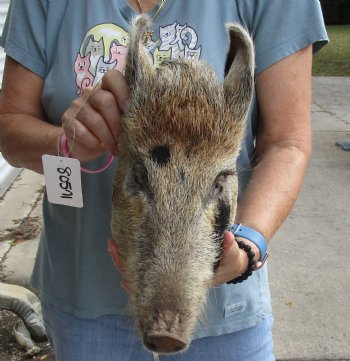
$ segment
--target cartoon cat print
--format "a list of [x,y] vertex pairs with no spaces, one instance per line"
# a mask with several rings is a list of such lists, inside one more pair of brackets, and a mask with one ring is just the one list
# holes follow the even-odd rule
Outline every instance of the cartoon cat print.
[[172,56],[171,49],[167,50],[159,50],[159,48],[156,48],[153,54],[153,63],[155,68],[159,67],[164,61],[171,60],[171,54]]
[[77,94],[80,95],[83,89],[87,87],[92,85],[94,78],[93,74],[90,73],[89,69],[91,64],[90,61],[90,54],[87,54],[85,57],[81,56],[78,52],[75,62],[76,86],[78,87]]
[[[83,89],[89,86],[94,86],[98,84],[106,72],[112,69],[116,69],[123,73],[125,65],[128,41],[128,36],[126,32],[121,36],[117,36],[114,40],[102,37],[95,41],[96,37],[90,30],[90,34],[86,36],[81,49],[77,56],[75,63],[76,84],[78,88],[77,93],[79,96]],[[176,21],[169,25],[159,27],[159,38],[155,40],[151,38],[145,46],[149,53],[153,61],[155,67],[157,67],[163,62],[167,60],[182,58],[199,59],[201,54],[202,46],[197,46],[198,40],[198,36],[195,30],[186,24],[181,24]],[[109,57],[105,52],[109,47]],[[107,30],[109,24],[104,24]]]
[[159,46],[159,50],[164,51],[172,50],[171,51],[171,55],[172,59],[176,59],[184,56],[183,48],[182,50],[178,44],[173,42],[177,39],[176,32],[176,27],[177,23],[175,21],[173,24],[158,28],[160,29],[160,35],[161,45]]
[[201,45],[200,47],[196,49],[192,49],[187,46],[189,45],[186,45],[185,48],[185,57],[194,60],[199,60],[201,52]]
[[181,40],[183,44],[187,45],[189,49],[195,49],[196,46],[198,41],[198,36],[195,30],[192,28],[188,26],[187,26],[181,31],[180,36]]
[[127,47],[119,44],[117,42],[113,42],[111,45],[110,50],[110,56],[109,63],[113,63],[117,61],[115,68],[121,72],[123,72],[125,67],[126,55],[127,51]]
[[107,63],[105,62],[103,57],[100,57],[97,64],[96,69],[96,73],[95,78],[92,85],[94,86],[98,84],[102,78],[108,71],[113,69],[116,67],[117,63],[116,59],[114,62],[110,63],[109,62]]
[[171,58],[174,59],[181,58],[186,56],[185,48],[199,51],[199,56],[196,56],[196,58],[200,58],[201,47],[195,49],[198,41],[198,36],[195,30],[187,25],[181,25],[175,21],[174,23],[163,27],[160,27],[159,30],[161,45],[159,46],[159,50],[171,50]]
[[104,47],[104,43],[102,38],[98,41],[96,41],[92,38],[90,37],[87,43],[85,50],[85,54],[91,53],[90,54],[90,61],[91,63],[90,68],[90,72],[95,76],[97,63],[101,56],[104,56],[105,49]]

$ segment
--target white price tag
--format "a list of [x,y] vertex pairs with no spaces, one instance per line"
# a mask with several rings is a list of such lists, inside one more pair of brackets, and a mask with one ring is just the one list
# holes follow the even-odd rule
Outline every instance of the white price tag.
[[82,189],[81,182],[80,164],[79,160],[72,158],[61,157],[49,155],[43,155],[42,158],[45,178],[48,200],[52,203],[75,207],[83,207]]

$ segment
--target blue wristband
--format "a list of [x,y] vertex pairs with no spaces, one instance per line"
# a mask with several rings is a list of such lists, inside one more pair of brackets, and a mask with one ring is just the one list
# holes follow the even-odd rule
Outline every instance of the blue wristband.
[[249,227],[245,226],[241,224],[234,224],[230,230],[235,236],[244,238],[249,240],[255,244],[258,248],[260,252],[260,256],[259,261],[263,262],[263,264],[266,260],[268,255],[267,250],[267,243],[265,239],[262,234],[255,230]]

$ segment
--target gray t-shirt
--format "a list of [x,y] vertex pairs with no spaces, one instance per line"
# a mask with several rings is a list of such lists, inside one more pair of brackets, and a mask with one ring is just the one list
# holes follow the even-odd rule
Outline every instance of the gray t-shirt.
[[[125,0],[101,0],[97,1],[71,0],[12,0],[1,43],[8,55],[46,80],[42,100],[49,122],[60,126],[62,114],[84,87],[95,84],[109,68],[123,69],[130,19],[136,14]],[[95,317],[105,314],[126,312],[127,295],[120,285],[120,276],[114,267],[107,251],[107,241],[110,237],[111,187],[115,161],[110,168],[101,174],[82,174],[84,207],[80,209],[50,204],[45,196],[43,208],[45,226],[42,235],[32,279],[33,286],[39,290],[43,300],[79,317]],[[248,29],[254,40],[256,52],[256,74],[289,55],[311,44],[316,51],[327,41],[319,0],[167,0],[154,25],[153,43],[147,45],[155,63],[165,59],[182,56],[202,59],[213,66],[219,78],[223,79],[228,40],[225,28],[225,22],[238,22]],[[210,292],[207,309],[207,321],[198,326],[195,336],[200,337],[231,332],[252,326],[271,312],[266,266],[240,285],[223,285]],[[254,140],[258,109],[257,102],[254,98],[249,115],[245,141],[239,158],[240,188],[242,192],[254,165]],[[93,170],[100,167],[106,162],[106,157],[102,157],[85,165]],[[155,16],[156,8],[149,15]]]

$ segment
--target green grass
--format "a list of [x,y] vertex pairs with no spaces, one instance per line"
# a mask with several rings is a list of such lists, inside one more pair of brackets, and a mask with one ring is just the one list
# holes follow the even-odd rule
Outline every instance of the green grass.
[[350,76],[350,25],[345,25],[341,26],[327,26],[328,34],[331,42],[314,55],[313,74],[315,76]]

